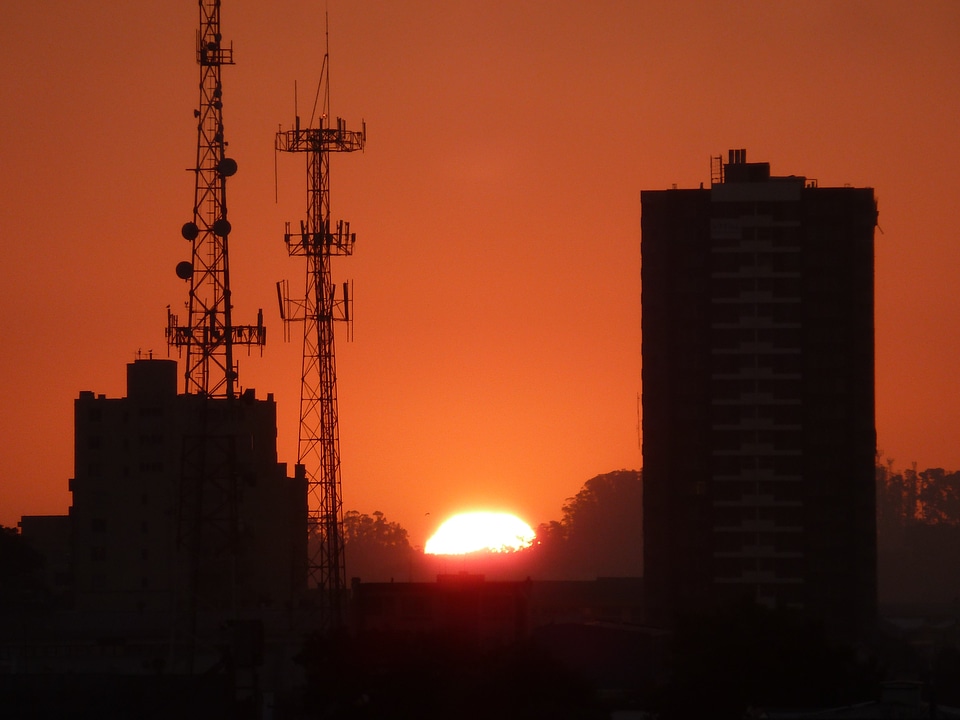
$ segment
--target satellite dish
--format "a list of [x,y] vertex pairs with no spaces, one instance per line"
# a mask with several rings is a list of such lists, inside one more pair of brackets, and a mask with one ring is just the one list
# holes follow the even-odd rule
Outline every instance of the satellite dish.
[[189,241],[192,241],[198,237],[199,233],[199,227],[193,222],[187,222],[182,226],[181,233],[184,238]]
[[215,221],[212,228],[215,234],[221,237],[226,237],[231,232],[231,225],[226,218],[222,218]]
[[237,171],[238,168],[237,163],[234,159],[225,157],[218,162],[217,170],[222,176],[227,177],[233,176]]
[[176,273],[179,278],[183,280],[187,280],[191,279],[193,272],[193,267],[191,262],[187,261],[182,261],[176,265]]

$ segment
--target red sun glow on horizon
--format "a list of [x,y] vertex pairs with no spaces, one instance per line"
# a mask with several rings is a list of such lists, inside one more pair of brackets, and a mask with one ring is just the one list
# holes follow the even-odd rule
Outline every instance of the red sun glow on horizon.
[[456,514],[445,521],[427,541],[424,550],[425,554],[440,555],[459,555],[486,550],[497,552],[512,552],[531,545],[535,537],[535,533],[529,525],[518,517],[510,513],[481,511]]

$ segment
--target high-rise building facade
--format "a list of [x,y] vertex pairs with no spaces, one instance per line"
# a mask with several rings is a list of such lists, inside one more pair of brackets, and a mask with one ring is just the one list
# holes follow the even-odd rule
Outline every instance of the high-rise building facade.
[[771,177],[769,163],[747,163],[744,150],[735,150],[724,164],[717,161],[710,188],[642,192],[642,424],[644,479],[644,554],[648,612],[654,622],[670,623],[682,614],[704,612],[747,599],[766,606],[802,609],[833,627],[862,628],[875,616],[876,603],[873,240],[878,208],[871,188],[823,187],[801,176]]

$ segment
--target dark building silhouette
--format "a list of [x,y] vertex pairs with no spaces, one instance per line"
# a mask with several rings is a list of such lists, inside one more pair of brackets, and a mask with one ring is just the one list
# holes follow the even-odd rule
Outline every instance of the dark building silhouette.
[[43,584],[59,602],[69,597],[73,587],[72,576],[71,529],[69,516],[47,515],[49,516],[23,516],[18,524],[23,540],[43,558],[41,563]]
[[239,478],[235,499],[236,535],[232,556],[219,558],[220,566],[234,564],[235,606],[250,608],[285,608],[304,587],[305,487],[302,481],[287,477],[285,466],[276,460],[276,406],[272,396],[258,400],[251,389],[235,401],[178,394],[176,361],[140,359],[127,366],[127,398],[109,398],[82,391],[75,404],[75,474],[70,484],[75,595],[78,608],[167,611],[187,583],[181,575],[189,566],[182,540],[195,509],[184,502],[181,452],[185,434],[198,433],[199,403],[208,402],[208,413],[222,415],[219,432],[236,437],[234,470]]
[[707,612],[746,598],[765,606],[803,609],[834,627],[854,629],[869,624],[876,611],[876,570],[873,277],[873,236],[878,212],[872,188],[818,187],[816,181],[797,176],[771,177],[769,163],[746,163],[744,150],[735,150],[725,164],[715,158],[711,188],[642,191],[642,341],[645,581],[648,610],[653,621],[668,624],[682,614]]
[[352,608],[353,630],[357,637],[368,640],[387,635],[412,641],[425,636],[457,637],[472,647],[507,646],[525,639],[537,628],[552,625],[581,625],[603,623],[612,626],[640,627],[642,617],[642,578],[600,578],[589,581],[490,580],[481,574],[462,572],[456,574],[438,574],[435,582],[363,582],[358,578],[352,578]]
[[[271,394],[260,400],[252,389],[231,400],[177,393],[177,363],[172,360],[141,359],[127,365],[127,397],[114,398],[83,391],[75,401],[75,469],[70,484],[72,503],[68,516],[23,517],[20,524],[24,541],[45,556],[44,579],[58,601],[42,632],[35,629],[5,649],[14,666],[26,671],[49,670],[134,674],[158,670],[181,673],[189,656],[201,672],[223,661],[224,649],[266,642],[272,658],[289,655],[291,613],[306,601],[306,481],[300,471],[291,478],[277,458],[276,404]],[[236,474],[235,492],[217,497],[209,485],[198,489],[195,476],[183,472],[185,440],[199,437],[214,450],[230,439],[230,471]],[[230,516],[229,546],[221,553],[219,539],[206,532],[205,512]],[[39,645],[57,649],[55,662],[35,650]],[[207,435],[199,436],[204,411],[207,415]],[[118,647],[110,653],[101,652],[102,646]],[[216,506],[229,502],[228,514]]]

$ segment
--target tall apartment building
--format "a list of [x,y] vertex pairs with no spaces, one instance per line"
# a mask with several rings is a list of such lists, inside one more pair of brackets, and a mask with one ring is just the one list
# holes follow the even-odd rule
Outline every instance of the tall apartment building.
[[747,163],[743,149],[716,161],[710,188],[642,191],[642,342],[645,580],[648,608],[654,622],[671,623],[679,614],[703,612],[748,598],[762,605],[803,609],[834,627],[859,628],[872,622],[876,609],[873,237],[878,208],[871,188],[823,187],[801,176],[771,177],[769,163]]
[[[197,514],[197,487],[184,488],[184,482],[196,481],[183,471],[184,438],[196,438],[200,432],[201,403],[207,402],[206,413],[217,417],[216,433],[230,439],[234,458],[230,471],[236,474],[235,497],[222,499],[230,502],[232,546],[221,557],[205,558],[199,585],[204,593],[231,591],[234,609],[283,609],[306,585],[306,486],[303,477],[288,477],[285,466],[277,461],[276,405],[271,394],[263,401],[250,389],[236,400],[205,400],[196,395],[177,395],[177,366],[174,360],[141,359],[127,366],[127,397],[111,398],[82,391],[75,403],[75,473],[69,484],[73,499],[70,514],[74,597],[78,609],[168,613],[192,588],[189,573],[198,572],[187,541],[207,519]],[[209,487],[201,511],[210,514],[212,506]]]

